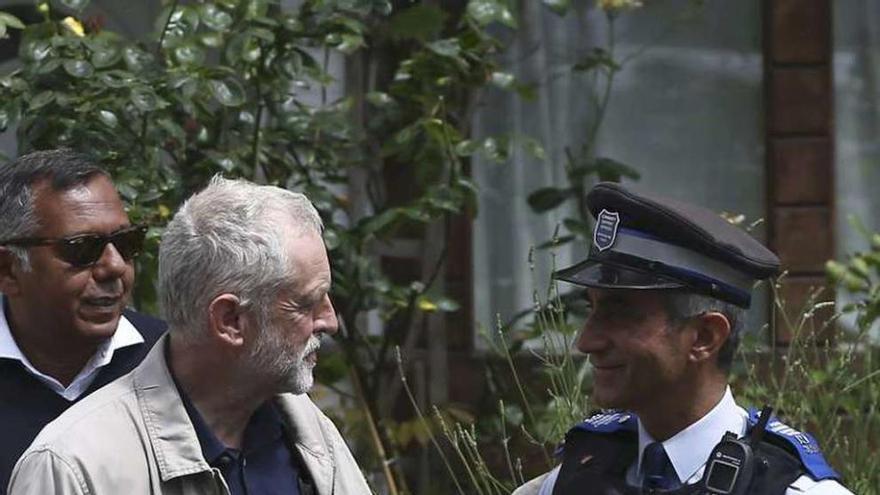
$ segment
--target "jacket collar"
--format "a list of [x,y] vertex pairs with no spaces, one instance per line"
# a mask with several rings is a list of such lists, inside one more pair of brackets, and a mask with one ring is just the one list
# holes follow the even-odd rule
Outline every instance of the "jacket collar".
[[333,493],[334,479],[334,467],[332,461],[333,452],[328,452],[327,448],[332,449],[332,443],[327,441],[325,434],[328,426],[321,423],[322,414],[307,395],[281,394],[276,399],[276,403],[287,426],[286,430],[290,443],[295,445],[305,468],[309,473],[318,494],[323,495],[329,495]]
[[[198,438],[184,406],[169,369],[166,354],[169,339],[166,333],[157,343],[133,373],[134,387],[149,439],[156,458],[160,476],[163,482],[183,476],[211,470],[210,466],[203,456]],[[319,494],[331,494],[333,485],[333,467],[323,434],[324,427],[320,422],[321,413],[307,395],[282,394],[276,397],[276,403],[287,428],[289,445],[294,445],[299,453],[305,468],[311,476]]]
[[133,373],[133,383],[139,406],[145,423],[148,436],[155,455],[160,476],[163,482],[182,476],[212,470],[202,455],[199,442],[192,424],[187,414],[168,367],[166,354],[169,336],[165,335],[160,339]]

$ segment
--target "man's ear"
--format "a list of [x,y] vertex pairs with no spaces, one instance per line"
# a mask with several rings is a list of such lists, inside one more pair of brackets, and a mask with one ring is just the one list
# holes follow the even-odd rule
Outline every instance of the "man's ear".
[[20,289],[18,281],[18,274],[21,270],[19,261],[16,255],[4,246],[0,246],[0,292],[8,296],[13,296],[18,295]]
[[209,334],[229,346],[240,348],[245,344],[246,328],[249,322],[246,311],[238,296],[229,293],[219,295],[212,300],[208,307],[208,314]]
[[695,316],[694,325],[696,334],[690,350],[690,359],[696,362],[710,359],[714,359],[729,336],[731,331],[731,326],[729,320],[722,313],[714,311],[711,311]]

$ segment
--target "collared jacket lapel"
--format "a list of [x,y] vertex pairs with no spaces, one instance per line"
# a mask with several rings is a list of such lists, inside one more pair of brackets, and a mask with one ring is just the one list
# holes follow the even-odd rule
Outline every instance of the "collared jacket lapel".
[[[133,495],[226,495],[228,491],[219,471],[210,467],[204,459],[195,433],[170,374],[165,356],[167,337],[163,337],[135,370],[80,402],[46,427],[17,463],[11,479],[9,495],[57,495],[123,493]],[[283,394],[275,398],[287,427],[290,444],[297,452],[313,481],[318,495],[365,495],[371,492],[357,464],[335,426],[306,395]]]

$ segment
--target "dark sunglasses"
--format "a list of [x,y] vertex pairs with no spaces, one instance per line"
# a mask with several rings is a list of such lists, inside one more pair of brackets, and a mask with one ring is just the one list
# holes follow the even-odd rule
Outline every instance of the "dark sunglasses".
[[112,244],[119,253],[126,261],[130,261],[142,251],[147,229],[146,225],[138,225],[125,228],[108,235],[94,234],[84,234],[59,239],[39,238],[26,238],[14,239],[0,242],[0,245],[29,246],[54,246],[57,257],[75,267],[87,267],[95,264],[100,258],[107,244]]

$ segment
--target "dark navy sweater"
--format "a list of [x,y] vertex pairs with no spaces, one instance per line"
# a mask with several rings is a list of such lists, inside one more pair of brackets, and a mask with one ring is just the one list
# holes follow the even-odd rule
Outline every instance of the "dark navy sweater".
[[[27,371],[19,361],[0,358],[0,495],[5,495],[11,472],[17,460],[45,425],[55,419],[76,401],[68,401],[50,389]],[[111,362],[100,369],[95,379],[86,392],[79,397],[77,401],[119,377],[126,374],[139,364],[166,329],[164,322],[136,312],[126,311],[125,316],[144,338],[144,343],[117,349],[114,353]]]

